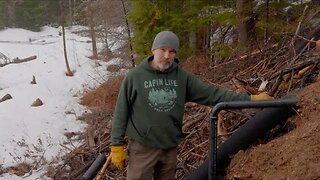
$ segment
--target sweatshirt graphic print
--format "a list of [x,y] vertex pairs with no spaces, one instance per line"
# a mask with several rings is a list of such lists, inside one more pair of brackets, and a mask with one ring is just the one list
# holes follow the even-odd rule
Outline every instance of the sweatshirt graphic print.
[[177,101],[177,91],[174,89],[179,86],[178,85],[177,80],[163,79],[155,79],[148,81],[144,81],[144,88],[148,90],[149,91],[148,96],[148,102],[149,106],[153,108],[155,111],[162,112],[167,112],[171,110],[175,105]]

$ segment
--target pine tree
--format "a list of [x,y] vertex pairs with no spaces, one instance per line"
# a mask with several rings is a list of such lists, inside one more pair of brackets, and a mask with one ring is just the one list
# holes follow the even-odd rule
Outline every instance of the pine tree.
[[159,32],[163,30],[170,30],[174,32],[179,36],[180,40],[180,45],[179,56],[183,58],[188,56],[193,53],[195,49],[191,48],[190,43],[192,37],[189,33],[196,33],[200,28],[208,25],[205,19],[199,18],[199,14],[203,8],[207,5],[207,1],[189,0],[184,1],[176,0],[169,1],[163,0],[152,1],[148,0],[140,0],[138,1],[132,1],[131,13],[130,14],[129,19],[133,24],[134,29],[133,46],[134,51],[142,58],[150,54],[151,44],[155,35]]
[[39,0],[35,0],[31,1],[24,1],[16,6],[16,20],[15,18],[16,24],[17,26],[33,30],[39,30],[39,28],[42,24],[45,13],[45,6],[43,5],[43,1]]

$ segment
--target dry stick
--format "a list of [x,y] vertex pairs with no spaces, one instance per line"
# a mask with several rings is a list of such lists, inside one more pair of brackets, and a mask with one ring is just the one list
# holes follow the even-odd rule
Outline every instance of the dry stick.
[[[264,53],[267,55],[271,54],[270,56],[265,58],[263,61],[259,61],[259,63],[258,63],[252,67],[248,69],[246,70],[248,71],[244,71],[240,72],[238,76],[244,75],[251,72],[255,72],[257,68],[258,69],[263,65],[264,61],[267,61],[272,62],[273,59],[277,59],[280,55],[281,54],[283,54],[286,49],[286,48],[281,47],[283,48],[279,48],[279,50],[275,53]],[[268,76],[267,76],[268,72],[267,72],[262,76],[267,77],[270,77]],[[263,72],[259,72],[262,74],[263,74]]]
[[[59,168],[53,176],[55,178],[57,174],[61,172],[64,167],[70,162],[71,162],[73,158],[77,155],[77,153],[73,153],[65,160],[63,165],[59,167]],[[91,164],[93,161],[92,159],[92,161]],[[85,168],[87,168],[86,166]],[[90,164],[89,165],[90,167]]]
[[197,129],[195,128],[190,128],[194,130],[193,131],[188,133],[189,134],[185,137],[185,141],[182,141],[184,142],[180,144],[180,149],[184,149],[185,145],[189,142],[189,138],[197,132]]
[[206,143],[208,143],[208,140],[207,140],[203,142],[190,149],[189,151],[182,154],[181,157],[182,158],[183,158],[190,153],[195,149],[201,146]]
[[[271,77],[268,79],[272,80],[275,76],[273,75],[280,72],[278,71],[277,70],[279,69],[284,72],[283,70],[289,63],[288,64],[289,60],[285,60],[287,61],[280,61],[279,63],[275,64],[275,71],[272,71],[268,77]],[[287,71],[285,74],[288,73]]]
[[191,131],[185,138],[186,139],[187,139],[191,136],[195,134],[197,131],[197,129],[196,128],[191,128],[196,130]]
[[200,154],[196,154],[198,153],[191,152],[190,154],[195,157],[200,157],[198,158],[205,159],[206,157],[207,156],[203,156]]
[[189,174],[190,172],[186,166],[185,162],[182,162],[181,165],[182,169],[184,170],[185,174]]
[[293,111],[295,111],[295,112],[299,117],[302,121],[303,119],[300,113],[294,108],[293,109],[292,107]]
[[263,49],[261,49],[258,45],[258,50],[253,50],[255,51],[251,52],[248,54],[241,56],[237,59],[235,60],[244,60],[251,56],[254,56],[258,54],[265,54],[264,52],[268,50],[278,46],[278,44],[273,44],[273,45],[267,48]]
[[306,10],[308,7],[308,5],[306,5],[303,11],[303,13],[301,19],[298,24],[295,34],[292,39],[291,43],[292,49],[294,53],[295,56],[296,54],[294,46],[294,43],[295,39],[299,32],[303,18],[305,15]]
[[312,39],[314,39],[313,37],[311,40],[299,35],[297,35],[297,37],[304,40],[309,42],[310,44],[310,42],[314,43],[318,42]]
[[283,79],[283,71],[280,71],[280,73],[277,79],[276,80],[276,81],[273,85],[269,93],[271,96],[275,96],[274,95],[278,89],[278,88],[280,85]]
[[[186,140],[181,144],[179,150],[181,150],[185,151],[186,149],[185,145],[186,146],[188,144],[192,144],[192,145],[196,143],[194,143],[190,141],[189,142],[189,137],[190,137],[199,131],[197,129],[199,129],[195,127],[195,128],[192,129],[196,129],[190,133],[189,135],[185,137]],[[181,156],[180,154],[179,157]]]
[[44,155],[46,151],[44,151],[41,156],[41,158],[35,163],[37,164],[33,166],[26,175],[23,176],[23,178],[25,178],[31,176],[33,171],[34,170],[39,167],[37,166],[39,165],[41,160],[44,159]]
[[291,60],[291,64],[293,64],[303,53],[309,46],[310,48],[310,43],[312,42],[314,38],[313,38],[309,41],[308,42],[305,46],[300,52],[300,53]]
[[187,129],[188,128],[199,121],[203,120],[201,119],[203,118],[198,116],[204,116],[201,114],[197,114],[192,116],[196,116],[194,117],[189,118],[192,120],[189,120],[184,124],[182,129]]
[[101,180],[103,176],[106,172],[106,170],[111,160],[111,156],[110,154],[107,158],[107,160],[99,172],[95,179],[96,180]]
[[248,71],[242,71],[240,74],[239,72],[239,76],[243,75],[249,72],[255,71],[255,70],[260,68],[260,66],[263,66],[264,61],[268,60],[266,59],[263,61],[259,61],[259,63],[258,63],[254,66],[248,69],[246,70]]
[[261,73],[267,68],[270,63],[270,62],[271,61],[266,59],[264,62],[263,64],[262,62],[262,66],[259,72]]
[[[277,53],[275,53],[270,57],[265,59],[267,60],[264,61],[272,62],[274,58],[275,59],[279,59],[279,55],[281,58],[280,54],[284,52],[280,49]],[[266,74],[271,73],[269,72],[265,72],[267,73],[261,75],[264,77],[271,77]],[[284,61],[284,63],[282,64],[284,64],[288,61]],[[277,69],[279,68],[274,68]],[[284,48],[283,50],[285,50]],[[280,64],[279,62],[278,64]],[[275,66],[274,64],[273,66]],[[272,72],[271,74],[273,74]]]
[[295,77],[296,79],[300,79],[301,78],[306,74],[312,70],[316,65],[317,64],[313,64],[311,65],[306,67],[299,71]]
[[294,74],[294,70],[292,70],[291,73],[291,78],[289,82],[289,85],[287,90],[287,94],[288,94],[291,88],[293,81]]
[[289,69],[290,68],[286,69],[273,73],[269,79],[271,80],[272,79],[276,77],[277,77],[282,71],[283,75],[288,73],[291,72],[292,69],[297,70],[301,69],[312,64],[314,64],[318,61],[316,60],[307,60],[309,61],[305,61],[299,64],[296,64],[294,65]]

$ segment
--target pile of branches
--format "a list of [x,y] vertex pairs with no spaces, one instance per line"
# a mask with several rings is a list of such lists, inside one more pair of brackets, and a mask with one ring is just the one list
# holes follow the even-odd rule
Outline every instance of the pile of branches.
[[289,52],[291,48],[283,46],[276,51],[264,54],[257,59],[261,59],[254,66],[248,67],[249,68],[238,73],[236,78],[241,84],[246,91],[251,94],[257,94],[259,90],[267,91],[271,96],[277,97],[281,97],[286,94],[298,88],[302,88],[310,84],[315,81],[315,79],[319,73],[319,67],[320,53],[309,53],[311,52],[304,53],[300,53],[295,56],[290,58]]
[[[249,94],[256,94],[264,90],[277,99],[295,90],[311,84],[319,76],[320,66],[320,53],[314,51],[315,47],[308,49],[310,43],[295,53],[292,53],[292,46],[286,46],[284,43],[282,46],[276,45],[271,48],[257,52],[251,53],[244,57],[228,62],[228,66],[234,66],[241,61],[250,61],[250,66],[236,73],[233,73],[232,78],[226,79],[220,79],[220,83],[231,82],[238,89],[245,91]],[[78,179],[82,176],[92,163],[99,153],[105,153],[107,158],[110,153],[110,133],[112,116],[112,112],[106,112],[102,109],[97,109],[81,118],[90,125],[83,137],[86,141],[81,146],[74,149],[70,154],[66,155],[63,166],[62,164],[48,175],[56,179]],[[187,103],[184,118],[183,132],[185,133],[185,139],[178,147],[178,161],[176,175],[176,179],[181,179],[201,165],[208,156],[209,144],[209,114],[211,107],[204,106],[191,103]],[[255,112],[249,111],[230,111],[219,114],[219,118],[224,120],[223,126],[225,131],[219,134],[217,143],[221,143],[229,137],[236,129],[247,121]],[[125,179],[125,172],[118,172],[108,160],[103,172],[95,179]],[[222,67],[225,65],[221,64],[217,67]],[[210,68],[217,68],[216,65]]]
[[[224,84],[226,88],[247,92],[249,94],[257,94],[262,91],[266,92],[277,99],[289,94],[294,94],[296,90],[300,89],[316,81],[320,78],[320,46],[316,51],[315,41],[310,40],[304,46],[300,46],[300,49],[295,49],[291,46],[286,46],[284,43],[281,47],[275,45],[265,50],[259,50],[242,57],[229,62],[211,67],[211,71],[220,74],[217,71],[225,66],[235,67],[240,63],[245,63],[247,67],[235,73],[230,72],[231,76],[225,76],[212,83]],[[183,179],[183,177],[201,165],[208,156],[209,144],[209,113],[211,108],[198,105],[186,105],[186,114],[184,118],[184,124],[183,129],[186,134],[186,139],[178,148],[179,153],[178,158],[177,174],[177,179]],[[220,112],[218,119],[218,145],[224,141],[240,126],[256,113],[257,110],[248,110]],[[278,127],[270,132],[275,134],[268,134],[264,139],[260,140],[260,144],[263,141],[268,142],[276,136],[293,129],[290,123],[286,123],[283,127]],[[238,61],[248,61],[248,63]],[[219,121],[224,123],[219,125]],[[320,44],[319,40],[316,44]]]
[[[63,157],[63,164],[59,165],[48,170],[47,176],[56,179],[80,179],[92,164],[97,156],[101,153],[106,154],[107,157],[110,153],[110,137],[111,127],[112,113],[102,108],[98,108],[96,109],[92,109],[91,113],[84,114],[80,119],[85,122],[89,125],[87,129],[80,137],[85,140],[83,144],[71,150],[68,148],[71,152]],[[121,177],[125,178],[124,173],[123,175],[119,172],[113,166],[109,166],[108,169],[107,176],[111,178],[119,179]],[[71,138],[75,136],[75,134],[65,134],[66,136]],[[103,179],[107,178],[105,174]]]

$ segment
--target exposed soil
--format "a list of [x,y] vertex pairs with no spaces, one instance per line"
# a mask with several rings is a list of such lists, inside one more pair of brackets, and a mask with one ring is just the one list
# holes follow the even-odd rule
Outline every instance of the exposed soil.
[[265,144],[260,144],[247,150],[238,152],[233,158],[228,169],[228,179],[307,179],[311,180],[316,179],[320,179],[320,80],[301,90],[297,93],[300,98],[300,108],[295,116],[288,120],[295,124],[296,128],[286,134],[271,141]]

